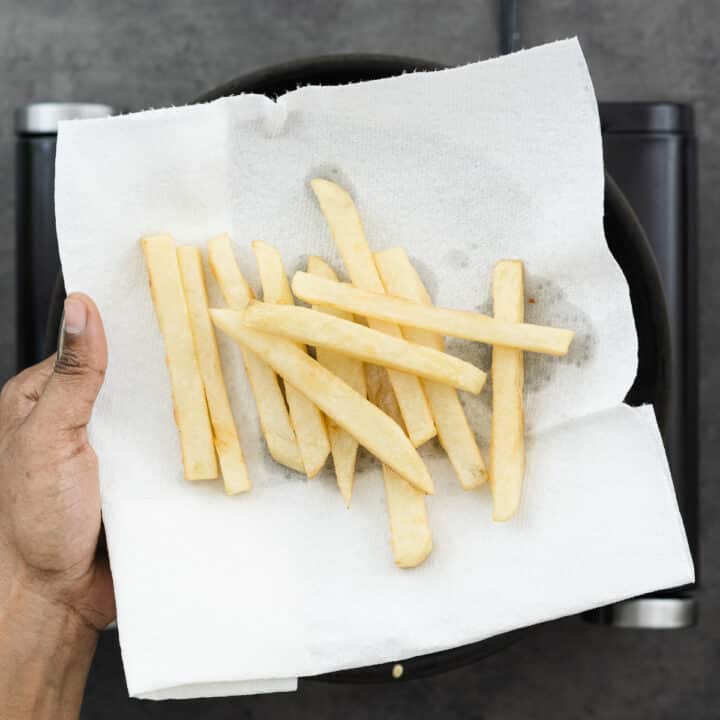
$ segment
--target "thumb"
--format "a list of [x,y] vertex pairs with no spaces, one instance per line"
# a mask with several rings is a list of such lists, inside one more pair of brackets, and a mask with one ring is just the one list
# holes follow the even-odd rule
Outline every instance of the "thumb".
[[82,429],[89,421],[95,400],[102,384],[107,364],[107,348],[103,324],[97,307],[89,297],[80,293],[72,293],[65,299],[63,318],[61,326],[57,359],[53,371],[33,413],[41,419],[44,426],[65,430]]

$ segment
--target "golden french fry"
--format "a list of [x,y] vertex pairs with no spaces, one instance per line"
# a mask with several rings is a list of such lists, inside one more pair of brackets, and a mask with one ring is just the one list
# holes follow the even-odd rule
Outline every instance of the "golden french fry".
[[[358,443],[352,436],[328,418],[327,423],[337,483],[347,508],[350,504],[354,482]],[[345,382],[362,396],[366,397],[366,383],[363,362],[325,348],[317,347],[316,352],[318,362]],[[308,260],[308,272],[337,281],[337,276],[331,267],[321,259],[312,255]],[[351,321],[352,316],[342,311],[323,307],[323,311]]]
[[254,329],[286,337],[318,347],[325,347],[364,361],[450,385],[477,394],[483,387],[486,377],[484,372],[470,363],[432,348],[412,343],[401,337],[397,338],[353,322],[307,308],[274,305],[252,301],[241,315],[245,325]]
[[391,322],[404,327],[411,327],[428,330],[439,334],[453,336],[494,345],[500,345],[557,356],[566,355],[575,331],[525,323],[511,323],[474,312],[422,306],[402,299],[363,290],[346,283],[334,282],[299,271],[293,276],[292,289],[295,296],[309,303],[320,305],[328,305],[359,315]]
[[182,285],[174,241],[170,235],[143,236],[141,242],[147,266],[152,297],[166,349],[166,360],[170,377],[175,418],[179,431],[185,478],[189,480],[215,479],[218,473],[212,433],[201,375],[196,356],[188,311]]
[[236,261],[229,236],[226,233],[212,238],[208,242],[208,259],[211,270],[222,291],[228,306],[234,309],[243,309],[254,296],[253,291],[243,276]]
[[[504,521],[510,519],[518,509],[520,499],[525,466],[523,400],[524,368],[523,351],[507,347],[495,346],[492,351],[492,374],[493,392],[490,454],[491,484],[493,499],[493,520]],[[506,322],[522,323],[524,319],[524,298],[523,265],[520,260],[504,260],[495,265],[493,276],[493,307],[495,317]]]
[[346,507],[350,507],[355,476],[355,469],[359,445],[356,439],[328,418],[327,422],[333,460],[333,467],[335,472],[337,484]]
[[[241,347],[244,363],[257,408],[261,429],[271,456],[278,462],[294,470],[305,473],[304,467],[281,388],[275,372],[260,358],[252,352]],[[242,274],[235,259],[229,237],[225,234],[211,239],[208,244],[208,257],[211,270],[222,291],[228,306],[237,310],[243,310],[253,297],[252,291]]]
[[[418,566],[428,557],[432,549],[432,538],[424,495],[388,466],[383,464],[383,473],[386,502],[390,524],[392,549],[395,562],[400,568],[409,568]],[[368,392],[371,400],[398,423],[402,422],[399,408],[388,379],[386,370],[376,366],[366,365]]]
[[[285,388],[290,417],[307,477],[312,479],[322,469],[330,452],[330,442],[322,414],[314,404],[292,385],[286,383]],[[260,241],[254,241],[252,245],[259,271],[265,302],[292,306],[294,302],[280,253],[275,247]],[[307,352],[305,346],[299,346],[302,351]]]
[[383,476],[386,500],[391,530],[391,541],[394,560],[399,568],[411,568],[420,565],[432,552],[432,535],[428,518],[424,494],[413,486],[389,467],[383,464]]
[[[382,294],[384,289],[367,242],[359,214],[351,197],[343,188],[328,180],[317,178],[311,181],[311,185],[324,215],[352,282],[356,287]],[[403,419],[411,441],[417,447],[436,435],[431,413],[420,382],[417,378],[391,369],[388,376],[397,396]],[[395,325],[372,318],[367,323],[374,329],[397,338],[401,336],[400,329]]]
[[252,249],[255,256],[263,292],[263,298],[265,302],[287,305],[294,305],[294,300],[281,256],[277,248],[262,241],[257,240],[252,242]]
[[177,247],[177,254],[186,303],[188,308],[195,350],[205,391],[214,438],[215,447],[219,458],[226,493],[232,495],[251,490],[251,484],[227,394],[213,325],[209,315],[207,294],[200,251],[194,247]]
[[[441,443],[464,489],[474,489],[486,481],[487,474],[483,458],[456,391],[446,385],[423,379],[423,384],[430,406]],[[388,294],[428,306],[432,304],[429,294],[404,250],[399,248],[374,253],[375,261]],[[402,332],[409,341],[444,351],[444,340],[441,335],[424,330],[407,327]]]
[[[338,278],[333,268],[325,261],[320,257],[312,255],[308,257],[307,266],[307,270],[308,274],[314,275],[325,278],[329,280],[337,282]],[[324,311],[345,319],[352,320],[352,315],[343,311],[332,308],[323,308]]]
[[416,487],[426,493],[433,493],[432,480],[420,457],[400,427],[384,413],[288,340],[250,329],[242,323],[242,313],[231,310],[211,310],[211,316],[216,326],[261,357],[284,379],[297,387],[328,416],[383,462],[389,465]]

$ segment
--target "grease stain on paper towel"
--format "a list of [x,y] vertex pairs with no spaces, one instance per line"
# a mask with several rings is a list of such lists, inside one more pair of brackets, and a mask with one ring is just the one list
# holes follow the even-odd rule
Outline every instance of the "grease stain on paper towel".
[[594,327],[589,316],[575,305],[566,300],[564,291],[553,281],[526,273],[526,299],[531,298],[534,302],[526,302],[525,311],[525,319],[528,323],[549,325],[575,330],[575,335],[567,355],[560,357],[553,357],[537,353],[525,353],[525,381],[528,392],[532,392],[548,384],[562,365],[572,365],[580,368],[593,357],[595,352]]
[[[309,255],[307,253],[303,253],[296,257],[292,264],[287,267],[289,279],[290,281],[297,271],[307,272],[307,268]],[[295,298],[296,302],[297,303],[301,302],[299,298]]]
[[433,300],[436,296],[437,284],[434,273],[428,265],[416,257],[411,255],[408,253],[409,260],[417,272],[428,293]]
[[[525,322],[573,329],[576,333],[567,356],[556,357],[530,352],[525,353],[525,395],[533,394],[549,384],[562,366],[569,365],[580,367],[591,360],[595,351],[594,328],[588,315],[579,308],[565,299],[565,295],[560,286],[552,281],[526,273],[525,279],[526,293]],[[447,338],[446,345],[448,352],[479,367],[487,372],[487,382],[480,394],[475,396],[461,391],[459,395],[469,421],[482,445],[489,436],[492,410],[491,347],[485,344],[451,338]],[[474,308],[477,312],[492,316],[492,302],[489,289],[487,297]]]
[[[559,365],[571,365],[581,367],[593,357],[595,348],[593,325],[588,315],[575,305],[567,301],[561,288],[553,281],[533,276],[525,272],[525,322],[530,323],[572,329],[576,333],[566,356],[558,357],[529,352],[525,353],[525,387],[527,392],[534,392],[548,384],[552,379]],[[476,365],[488,372],[488,382],[480,396],[491,397],[490,369],[491,359],[490,346],[456,339],[448,339],[448,348],[451,353]],[[492,300],[489,294],[483,301],[474,307],[476,312],[493,316]],[[467,344],[480,349],[473,351],[466,348]]]
[[378,462],[374,456],[367,450],[363,446],[359,446],[356,461],[356,474],[360,475],[365,473],[372,467],[376,467]]
[[443,261],[448,267],[458,270],[467,268],[469,265],[469,258],[466,252],[456,248],[452,250],[444,256]]

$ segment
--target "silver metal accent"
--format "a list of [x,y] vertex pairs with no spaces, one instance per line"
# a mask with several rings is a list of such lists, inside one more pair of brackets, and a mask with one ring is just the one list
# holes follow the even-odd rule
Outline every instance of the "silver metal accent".
[[116,109],[109,105],[89,103],[64,103],[45,102],[41,103],[34,103],[15,109],[15,130],[20,133],[35,134],[52,134],[57,132],[59,122],[64,120],[102,118],[115,114]]
[[679,629],[691,627],[697,624],[698,618],[697,601],[692,597],[680,597],[676,598],[641,598],[624,601],[587,613],[586,618],[591,622],[623,628],[652,629]]

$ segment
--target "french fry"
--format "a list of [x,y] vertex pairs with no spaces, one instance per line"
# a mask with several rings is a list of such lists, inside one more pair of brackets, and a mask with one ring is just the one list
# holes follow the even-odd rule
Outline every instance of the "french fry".
[[404,327],[411,327],[494,345],[502,345],[524,350],[558,356],[566,355],[575,331],[525,323],[511,323],[474,312],[422,306],[402,299],[363,290],[346,283],[334,282],[299,271],[293,276],[292,289],[295,296],[312,304],[327,305],[359,315],[395,323]]
[[303,393],[329,417],[349,433],[373,454],[422,491],[429,494],[433,492],[432,480],[420,457],[402,430],[400,426],[339,378],[323,367],[289,340],[250,329],[242,323],[242,314],[232,310],[211,310],[212,320],[217,327],[257,354],[288,382],[303,389]]
[[218,472],[212,433],[203,385],[194,346],[189,314],[184,295],[174,240],[168,235],[144,236],[141,241],[147,267],[152,297],[165,345],[166,359],[170,377],[175,418],[179,431],[185,479],[190,480],[215,479]]
[[[523,401],[524,368],[523,351],[507,347],[495,346],[492,351],[492,374],[493,392],[490,452],[491,486],[493,498],[493,520],[506,521],[514,515],[519,507],[525,464]],[[524,319],[524,298],[523,265],[520,260],[505,260],[496,264],[493,274],[493,309],[495,317],[506,322],[522,323]]]
[[[353,437],[328,417],[327,425],[337,483],[346,505],[350,506],[354,482],[358,443]],[[366,397],[366,381],[363,363],[355,359],[325,348],[317,347],[316,352],[318,362],[345,382],[362,396]],[[308,260],[308,273],[334,280],[338,279],[331,267],[317,256],[310,256]],[[352,321],[352,316],[342,311],[324,307],[322,311]]]
[[209,314],[207,294],[200,252],[196,247],[177,247],[177,254],[186,303],[188,308],[195,350],[208,404],[215,445],[223,477],[225,492],[230,495],[250,491],[251,484],[228,398],[222,371],[215,333]]
[[[257,408],[261,429],[271,456],[278,462],[301,473],[305,472],[304,467],[281,388],[275,372],[260,358],[252,352],[241,347],[244,363]],[[242,275],[235,259],[229,237],[225,234],[211,239],[208,244],[208,257],[211,270],[222,291],[228,306],[237,310],[243,310],[253,297],[252,290]]]
[[[362,221],[351,197],[343,188],[327,180],[316,178],[310,182],[351,279],[356,287],[382,294],[384,289],[365,237]],[[397,397],[403,419],[412,443],[417,447],[437,434],[420,381],[415,377],[391,369],[389,378]],[[401,336],[400,329],[395,325],[371,317],[367,323],[376,330],[397,338]]]
[[263,292],[263,298],[265,302],[286,305],[294,305],[294,300],[281,256],[277,248],[262,241],[252,241],[252,249],[255,256]]
[[[441,443],[464,489],[468,490],[476,488],[487,480],[487,473],[481,453],[456,391],[446,385],[423,379],[423,384],[430,406]],[[375,253],[375,261],[388,294],[428,306],[432,305],[430,296],[402,247]],[[409,341],[436,349],[441,352],[445,350],[444,340],[441,335],[424,330],[406,327],[402,332]]]
[[414,344],[401,337],[394,337],[357,323],[306,308],[275,305],[253,301],[241,315],[243,323],[251,328],[343,353],[364,361],[450,385],[478,394],[486,381],[485,373],[470,363],[432,348]]
[[[383,464],[383,474],[386,502],[390,524],[392,550],[395,563],[402,568],[409,568],[418,566],[428,557],[432,549],[432,538],[424,495],[388,466]],[[366,365],[368,393],[371,400],[388,415],[400,424],[402,420],[397,401],[389,382],[386,370],[378,366]]]
[[[314,478],[324,465],[330,452],[330,443],[322,414],[314,404],[292,385],[286,383],[285,388],[290,417],[307,477]],[[292,306],[294,301],[280,254],[276,248],[260,241],[254,241],[252,245],[259,271],[265,302]],[[305,345],[299,345],[300,349],[307,353]]]
[[212,238],[208,242],[208,259],[211,270],[222,291],[223,295],[228,306],[234,309],[243,309],[254,296],[252,289],[243,276],[236,261],[228,234],[223,234]]

